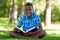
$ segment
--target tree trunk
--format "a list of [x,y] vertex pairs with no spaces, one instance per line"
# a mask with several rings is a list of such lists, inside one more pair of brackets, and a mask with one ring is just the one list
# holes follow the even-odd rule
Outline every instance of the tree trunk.
[[10,16],[9,14],[10,22],[13,23],[17,23],[17,5],[16,4],[17,0],[12,0],[12,5],[10,11]]
[[46,26],[50,26],[51,22],[51,0],[46,0],[46,4],[45,15],[45,21],[44,25]]
[[22,3],[22,10],[21,17],[24,13],[24,0]]

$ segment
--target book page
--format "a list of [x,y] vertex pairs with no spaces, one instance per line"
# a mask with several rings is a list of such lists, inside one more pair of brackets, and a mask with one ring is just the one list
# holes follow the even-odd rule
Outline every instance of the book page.
[[30,30],[25,31],[20,29],[21,28],[15,27],[17,28],[21,31],[25,33],[29,32],[30,31],[35,28],[35,27],[28,29]]

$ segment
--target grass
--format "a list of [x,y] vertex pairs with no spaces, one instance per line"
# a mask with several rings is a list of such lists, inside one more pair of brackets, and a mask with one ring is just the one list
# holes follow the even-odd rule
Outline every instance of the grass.
[[9,19],[7,18],[0,18],[0,40],[60,40],[60,31],[59,33],[60,29],[59,27],[60,25],[58,26],[59,25],[55,23],[54,25],[53,23],[51,27],[44,27],[45,31],[46,29],[47,34],[44,38],[40,39],[32,38],[13,38],[9,36],[9,31],[13,30],[13,28],[17,26],[17,24],[13,24],[9,23]]

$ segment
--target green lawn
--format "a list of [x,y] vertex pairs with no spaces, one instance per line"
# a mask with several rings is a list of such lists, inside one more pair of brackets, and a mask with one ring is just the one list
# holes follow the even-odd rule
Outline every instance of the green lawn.
[[60,29],[59,25],[60,27],[60,25],[56,24],[52,24],[52,26],[50,27],[44,27],[45,31],[46,29],[47,34],[44,38],[40,39],[32,38],[13,38],[9,36],[9,31],[13,30],[13,28],[17,26],[17,24],[13,24],[9,23],[9,19],[7,18],[0,18],[0,40],[60,40],[60,31],[59,33]]

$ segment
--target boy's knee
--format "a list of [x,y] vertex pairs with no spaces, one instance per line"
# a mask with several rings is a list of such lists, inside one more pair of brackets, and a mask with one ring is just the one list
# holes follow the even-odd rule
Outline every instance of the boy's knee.
[[40,36],[38,37],[41,38],[42,38],[46,36],[46,31],[42,31]]
[[9,33],[9,37],[10,35],[12,38],[13,34],[13,31],[10,31]]
[[9,34],[12,34],[13,32],[14,31],[10,31]]
[[44,37],[46,35],[46,31],[43,31],[42,35],[43,34]]

